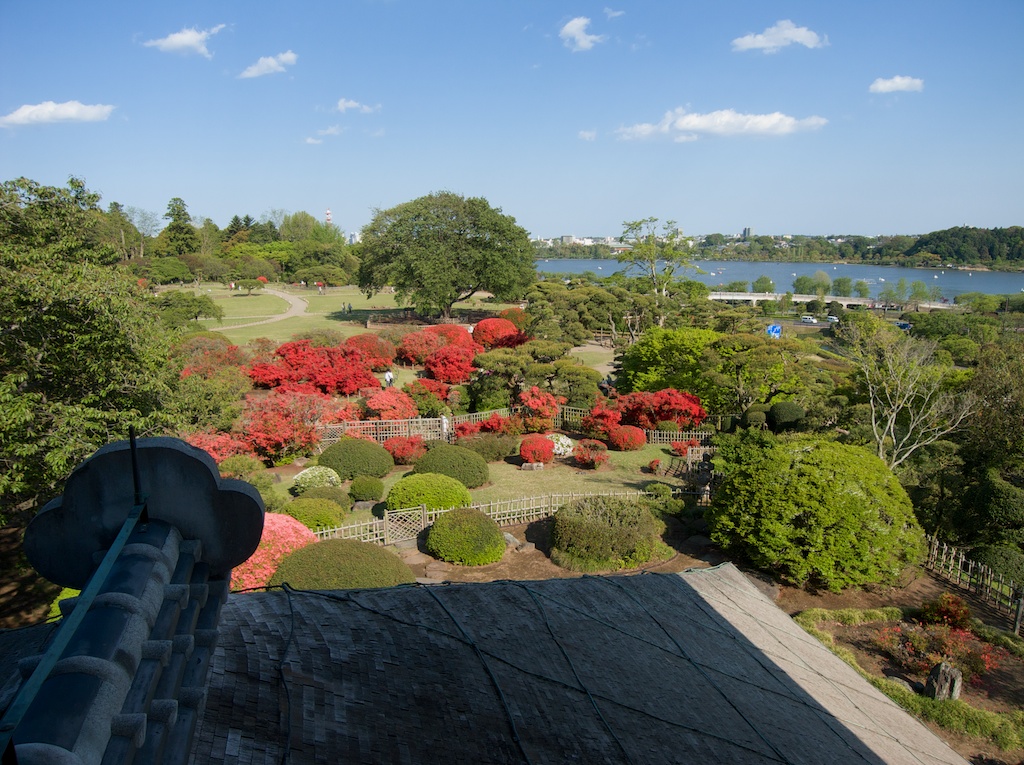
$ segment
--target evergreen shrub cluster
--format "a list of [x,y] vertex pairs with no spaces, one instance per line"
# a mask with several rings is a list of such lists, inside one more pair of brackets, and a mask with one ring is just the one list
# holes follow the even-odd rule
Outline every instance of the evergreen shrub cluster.
[[500,560],[506,548],[504,536],[496,522],[480,510],[465,507],[456,509],[439,516],[429,529],[425,542],[427,551],[435,557],[445,561],[469,566],[484,565]]
[[352,499],[347,491],[343,488],[339,486],[327,486],[310,489],[302,494],[301,499],[323,499],[332,501],[338,504],[341,508],[343,512],[348,512],[352,506]]
[[554,516],[551,559],[558,565],[571,570],[591,572],[632,568],[671,555],[671,550],[660,540],[665,525],[654,516],[643,502],[611,497],[587,497],[575,500],[561,507]]
[[270,585],[287,584],[296,589],[327,590],[389,587],[415,581],[413,573],[396,555],[377,545],[353,540],[330,539],[306,546],[287,556],[281,563],[271,580]]
[[299,521],[312,530],[320,528],[333,528],[341,525],[343,510],[339,504],[327,499],[315,499],[301,497],[287,504],[284,509],[287,514]]
[[443,443],[438,443],[427,451],[425,455],[415,462],[413,473],[435,473],[445,475],[455,479],[468,488],[477,488],[490,480],[489,468],[484,458],[476,452],[463,446]]
[[519,439],[515,436],[495,432],[493,433],[482,433],[469,437],[459,439],[458,444],[477,453],[487,462],[501,462],[507,457],[517,453]]
[[772,405],[767,414],[767,423],[774,433],[798,427],[800,421],[804,419],[806,413],[803,407],[793,401],[780,401]]
[[349,490],[349,495],[352,501],[379,501],[383,495],[384,489],[384,484],[382,480],[374,476],[358,476],[352,480]]
[[383,478],[394,468],[395,463],[390,453],[382,446],[374,442],[361,439],[344,438],[325,449],[318,459],[318,465],[333,469],[343,482],[359,475],[369,475]]
[[293,493],[297,495],[304,495],[309,489],[330,486],[339,486],[342,482],[337,472],[330,468],[322,465],[318,465],[307,468],[296,475],[291,488]]
[[472,500],[469,490],[457,480],[445,475],[434,473],[413,473],[402,478],[393,485],[386,498],[387,509],[394,510],[417,507],[423,504],[429,509],[445,509],[470,505]]

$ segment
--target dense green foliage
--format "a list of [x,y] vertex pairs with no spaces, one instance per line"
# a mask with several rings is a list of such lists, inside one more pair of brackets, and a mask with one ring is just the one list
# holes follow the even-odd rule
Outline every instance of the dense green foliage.
[[773,404],[767,414],[767,421],[774,433],[797,427],[806,414],[803,407],[793,401],[781,401]]
[[377,545],[353,540],[330,539],[306,546],[288,555],[281,563],[270,581],[271,586],[279,586],[285,583],[296,589],[320,590],[360,589],[388,587],[414,582],[415,578],[412,572],[396,555]]
[[343,481],[350,480],[360,475],[367,475],[383,478],[395,467],[394,459],[384,447],[374,442],[352,438],[345,438],[327,447],[318,457],[318,465],[333,469]]
[[555,515],[552,533],[552,561],[569,570],[594,572],[636,567],[670,554],[660,537],[664,530],[664,523],[656,519],[643,501],[606,497],[588,497],[571,501],[559,509]]
[[488,463],[502,461],[506,458],[517,453],[519,437],[497,433],[481,433],[470,437],[459,439],[458,444],[477,453]]
[[728,472],[714,495],[707,516],[712,540],[729,553],[747,558],[755,565],[789,582],[839,590],[845,587],[894,581],[906,566],[919,562],[924,550],[924,537],[906,492],[882,461],[863,449],[811,437],[777,441],[763,433],[748,431],[734,437],[718,437],[723,442],[714,461]]
[[445,509],[468,506],[472,503],[472,498],[467,488],[457,480],[446,475],[426,473],[415,473],[403,477],[391,487],[386,499],[386,505],[389,510],[408,509],[423,505],[428,509]]
[[336,471],[324,465],[317,465],[305,469],[295,476],[292,488],[293,493],[304,496],[310,489],[328,486],[339,486],[342,482]]
[[483,512],[473,508],[459,508],[443,514],[436,519],[428,531],[425,543],[427,551],[436,558],[453,563],[472,566],[489,564],[501,560],[506,546],[504,536],[498,524]]
[[339,486],[324,486],[310,489],[303,493],[301,498],[306,499],[324,499],[332,501],[336,503],[346,512],[351,510],[353,501],[348,492],[343,488]]
[[486,460],[477,452],[463,446],[447,444],[438,444],[415,462],[413,473],[435,473],[445,475],[455,479],[468,488],[476,488],[489,481],[489,470]]
[[329,499],[301,497],[286,504],[283,509],[285,513],[304,524],[308,529],[315,530],[322,528],[335,528],[341,525],[344,513],[341,505]]
[[371,501],[375,502],[380,500],[384,492],[384,484],[382,480],[374,476],[364,476],[356,476],[352,481],[349,490],[349,495],[353,501]]
[[1005,581],[1014,583],[1016,587],[1024,586],[1024,554],[1019,546],[1011,544],[995,544],[993,545],[984,545],[970,551],[970,557],[977,562],[987,566],[997,575],[1001,575]]

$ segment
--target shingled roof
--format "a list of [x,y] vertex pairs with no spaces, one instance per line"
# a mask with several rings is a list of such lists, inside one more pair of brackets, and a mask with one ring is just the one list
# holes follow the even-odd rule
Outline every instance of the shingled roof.
[[197,731],[191,760],[198,763],[278,763],[288,751],[292,763],[809,763],[966,763],[955,752],[797,626],[732,565],[677,574],[410,587],[365,591],[325,592],[281,591],[233,596],[221,612],[220,641],[212,659],[206,709]]

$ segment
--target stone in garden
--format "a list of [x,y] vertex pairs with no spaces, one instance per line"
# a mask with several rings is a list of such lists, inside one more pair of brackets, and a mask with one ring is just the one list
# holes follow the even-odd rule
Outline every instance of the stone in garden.
[[520,544],[518,539],[512,534],[508,532],[504,532],[503,534],[507,547],[516,547]]
[[527,552],[531,551],[535,549],[535,543],[526,541],[524,541],[518,545],[515,549],[516,552]]
[[929,674],[925,687],[924,696],[938,700],[955,700],[959,698],[962,684],[962,672],[947,662],[941,662],[933,667]]

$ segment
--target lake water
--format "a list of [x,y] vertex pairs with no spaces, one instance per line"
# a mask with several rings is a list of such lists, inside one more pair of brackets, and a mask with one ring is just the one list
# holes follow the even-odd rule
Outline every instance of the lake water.
[[[908,286],[915,281],[923,281],[928,287],[939,286],[945,299],[952,300],[963,293],[1008,294],[1024,291],[1024,272],[1008,272],[969,271],[957,269],[927,269],[855,264],[719,261],[697,261],[704,274],[688,269],[677,274],[703,283],[714,289],[734,281],[745,281],[749,292],[752,282],[761,276],[768,276],[774,283],[776,292],[792,291],[793,280],[798,276],[811,276],[818,271],[823,271],[832,279],[843,276],[849,277],[854,283],[862,280],[868,283],[872,298],[889,285],[895,286],[900,278],[905,278]],[[541,259],[536,261],[537,271],[546,274],[581,274],[589,271],[601,277],[625,270],[627,266],[614,260]]]

